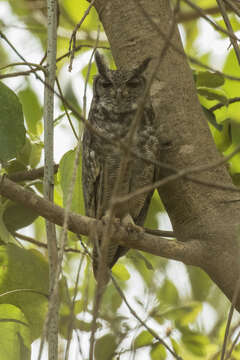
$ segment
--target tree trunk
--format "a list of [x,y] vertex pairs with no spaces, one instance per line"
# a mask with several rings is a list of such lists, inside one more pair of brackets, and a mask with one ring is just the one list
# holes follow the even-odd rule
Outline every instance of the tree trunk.
[[[172,26],[174,19],[173,13],[168,0],[113,0],[96,0],[95,5],[111,46],[113,56],[118,67],[131,68],[149,56],[153,58],[149,72],[153,69],[165,47],[161,63],[151,88],[151,94],[154,108],[159,124],[162,147],[159,160],[177,169],[183,169],[193,166],[198,166],[217,163],[222,158],[215,146],[205,117],[198,100],[192,73],[184,53],[177,26]],[[182,178],[159,188],[159,192],[171,221],[178,240],[183,241],[198,239],[204,243],[205,253],[204,259],[200,265],[231,301],[237,283],[239,271],[239,246],[237,240],[237,236],[240,208],[240,202],[228,202],[239,197],[237,193],[201,185]],[[203,179],[207,181],[233,185],[225,165],[221,165],[195,175],[199,179]],[[235,307],[240,310],[240,296]],[[161,168],[161,176],[167,176],[166,172]],[[175,30],[170,40],[171,29]]]

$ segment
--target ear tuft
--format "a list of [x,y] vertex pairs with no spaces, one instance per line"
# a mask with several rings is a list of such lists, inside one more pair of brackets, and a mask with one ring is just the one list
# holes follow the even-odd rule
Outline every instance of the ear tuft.
[[102,55],[96,50],[95,55],[95,59],[99,74],[105,77],[107,77],[107,74],[108,68],[106,64]]

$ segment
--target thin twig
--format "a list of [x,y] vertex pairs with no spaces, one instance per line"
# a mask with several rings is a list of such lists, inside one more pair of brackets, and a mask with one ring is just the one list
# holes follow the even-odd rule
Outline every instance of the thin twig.
[[[224,77],[230,80],[236,81],[240,81],[239,77],[232,76],[224,73],[212,68],[211,66],[204,64],[195,58],[191,56],[187,56],[188,60],[193,64],[197,65],[203,68],[214,72],[220,74]],[[147,12],[139,1],[135,1],[136,4],[142,12],[145,17],[148,21],[154,31],[155,30],[163,39],[167,39],[167,34],[165,34],[157,24],[157,23],[152,20],[152,18]],[[172,49],[176,52],[182,56],[186,57],[186,53],[181,48],[177,46],[170,40],[169,41],[169,45],[170,43]]]
[[225,0],[225,1],[232,10],[233,11],[240,17],[240,6],[235,4],[232,0]]
[[66,346],[64,360],[67,360],[69,355],[70,345],[71,343],[72,331],[74,327],[74,313],[75,303],[78,292],[78,286],[80,275],[81,268],[83,263],[84,257],[82,256],[79,261],[79,265],[78,267],[76,279],[75,283],[74,292],[70,308],[69,321],[68,331],[67,336],[67,344]]
[[[111,201],[113,201],[115,205],[126,202],[139,195],[150,191],[165,185],[171,181],[174,181],[187,175],[193,173],[200,173],[202,172],[211,170],[225,163],[235,156],[236,154],[240,152],[240,145],[238,145],[234,151],[232,153],[225,157],[221,159],[210,164],[198,166],[196,167],[191,167],[180,170],[176,173],[172,175],[170,175],[152,184],[142,187],[139,189],[126,195],[122,195],[121,197],[116,197]],[[238,188],[237,191],[240,191]]]
[[4,79],[9,78],[20,76],[27,76],[33,73],[35,73],[40,69],[33,69],[31,70],[23,71],[10,73],[2,74],[0,75],[0,79]]
[[[200,14],[194,11],[182,11],[181,13],[180,11],[177,19],[178,23],[182,23],[195,20],[198,20],[201,16]],[[218,6],[214,6],[204,9],[203,10],[204,14],[209,15],[214,15],[219,13],[219,9]]]
[[86,110],[87,98],[86,96],[88,84],[89,79],[91,70],[91,66],[92,62],[95,52],[98,47],[99,38],[100,34],[100,25],[98,25],[97,35],[96,39],[96,43],[94,47],[89,60],[89,64],[88,65],[86,78],[84,84],[83,104],[83,115],[85,119],[86,117]]
[[233,46],[239,65],[240,63],[240,53],[238,44],[234,36],[234,32],[228,17],[225,6],[223,0],[216,0],[217,2],[221,13],[225,24],[228,31],[232,36],[230,37],[230,41]]
[[28,63],[25,59],[19,52],[16,48],[8,39],[2,31],[0,29],[0,38],[2,38],[8,45],[17,55],[20,59],[28,65],[34,74],[36,78],[42,82],[44,85],[45,83],[45,82],[41,77],[40,78],[32,65],[29,65],[31,63]]
[[232,343],[231,347],[226,355],[226,356],[225,360],[231,359],[231,355],[233,351],[239,340],[240,336],[240,330]]
[[236,34],[231,34],[231,33],[220,26],[213,21],[207,16],[205,14],[203,10],[198,6],[194,3],[189,0],[181,0],[183,1],[187,4],[192,8],[198,12],[201,16],[203,18],[209,23],[217,30],[223,33],[228,36],[232,39],[239,41],[239,39],[234,35]]
[[75,50],[76,44],[76,34],[77,32],[80,28],[85,19],[88,15],[95,1],[96,0],[92,0],[90,4],[86,10],[83,16],[80,21],[76,26],[72,33],[72,34],[69,45],[70,59],[69,69],[70,73],[72,69],[72,62],[73,64]]
[[[23,171],[20,171],[8,174],[8,178],[13,181],[18,182],[35,180],[43,177],[44,175],[44,167],[40,167],[40,168]],[[57,173],[59,165],[55,164],[54,167],[54,173]]]
[[[85,47],[89,48],[93,48],[96,46],[88,44],[82,44],[84,45],[80,45],[76,47],[74,51],[75,53]],[[70,54],[71,56],[71,50],[57,58],[56,62],[57,61],[58,62],[65,58],[65,57],[69,57]],[[97,48],[99,49],[110,50],[110,47],[104,46],[98,46]]]
[[27,62],[14,62],[16,63],[11,63],[2,67],[0,67],[0,71],[3,70],[4,70],[10,67],[21,66],[26,66],[31,67],[29,66],[35,67],[37,67],[35,68],[44,72],[46,71],[46,68],[45,67],[35,63]]
[[233,296],[229,313],[227,321],[226,329],[225,331],[223,345],[221,355],[221,360],[224,360],[227,347],[229,334],[230,330],[231,323],[233,315],[233,314],[237,300],[239,294],[240,288],[240,277],[239,277],[234,290]]
[[175,351],[170,348],[167,343],[156,334],[154,330],[149,327],[148,326],[138,315],[130,305],[127,300],[123,292],[117,282],[115,278],[111,275],[111,278],[114,285],[119,294],[131,313],[140,323],[159,343],[163,344],[164,347],[173,355],[175,359],[180,360],[184,360],[179,356],[177,355]]
[[34,289],[22,288],[23,289],[18,289],[10,290],[0,294],[0,297],[2,297],[12,294],[26,292],[34,293],[40,295],[41,295],[47,298],[48,300],[49,296],[49,295],[40,291]]
[[[63,104],[64,110],[66,115],[70,126],[76,139],[78,140],[78,136],[75,129],[70,116],[68,112],[68,110],[66,106],[64,101],[62,101],[62,106]],[[62,91],[58,78],[56,78],[56,82],[61,100],[65,97],[64,96],[62,92]]]
[[[221,103],[221,102],[217,104],[208,109],[209,111],[213,112],[227,105],[225,103]],[[236,98],[232,98],[228,99],[228,105],[231,104],[238,102],[240,102],[240,97],[234,97]]]
[[[21,234],[17,232],[14,232],[13,235],[14,236],[17,238],[18,238],[27,242],[29,242],[39,247],[40,247],[47,249],[49,244],[38,241],[28,236]],[[64,248],[64,252],[71,252],[80,254],[85,255],[85,252],[82,251],[74,248],[71,248],[67,247],[69,248]]]

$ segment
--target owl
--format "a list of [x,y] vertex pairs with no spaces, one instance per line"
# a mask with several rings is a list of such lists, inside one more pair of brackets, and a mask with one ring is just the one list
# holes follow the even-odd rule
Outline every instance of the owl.
[[[127,145],[129,130],[136,114],[139,102],[145,90],[146,82],[144,74],[150,59],[146,59],[137,67],[130,70],[124,69],[113,70],[109,69],[101,55],[96,51],[95,57],[98,73],[93,82],[93,97],[89,114],[88,121],[96,131],[92,131],[86,126],[83,133],[82,152],[82,181],[86,215],[94,218],[101,219],[107,215],[122,159],[127,155],[119,145],[121,141]],[[117,197],[124,196],[156,181],[157,168],[154,164],[144,159],[157,160],[158,148],[157,125],[149,96],[145,101],[144,107],[131,145],[131,153],[128,159],[127,167],[119,187]],[[153,191],[143,193],[123,203],[117,205],[114,215],[123,225],[143,226],[146,217]],[[109,244],[107,256],[107,265],[110,269],[121,256],[127,252],[128,248],[121,246],[112,239]],[[98,244],[93,244],[93,271],[96,279],[100,257],[99,252],[102,239],[98,239]],[[140,154],[141,158],[136,155]]]

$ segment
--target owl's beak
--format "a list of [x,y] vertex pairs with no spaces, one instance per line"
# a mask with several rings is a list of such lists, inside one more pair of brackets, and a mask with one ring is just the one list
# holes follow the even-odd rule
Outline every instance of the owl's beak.
[[123,98],[122,90],[120,89],[116,89],[116,93],[115,91],[117,101],[121,100],[122,96]]

